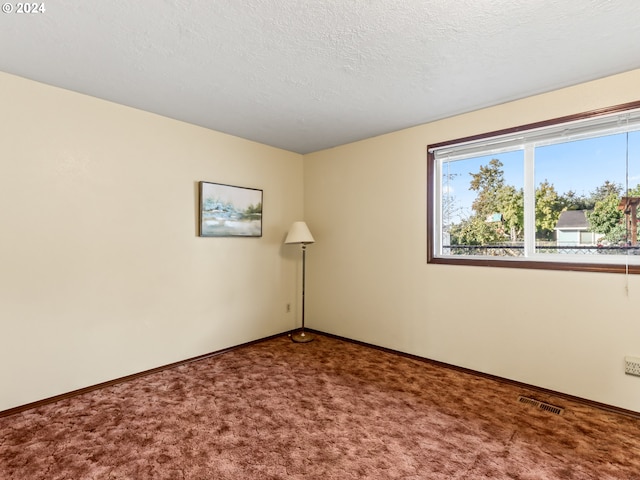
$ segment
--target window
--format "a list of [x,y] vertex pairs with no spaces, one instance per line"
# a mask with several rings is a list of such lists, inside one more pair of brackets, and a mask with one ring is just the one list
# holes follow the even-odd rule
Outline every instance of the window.
[[428,262],[479,265],[640,273],[640,246],[638,227],[640,208],[640,101],[601,110],[428,146]]

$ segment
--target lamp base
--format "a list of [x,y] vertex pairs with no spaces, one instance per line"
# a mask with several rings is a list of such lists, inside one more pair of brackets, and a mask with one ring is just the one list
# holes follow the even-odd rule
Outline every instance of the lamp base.
[[315,337],[307,332],[303,330],[292,334],[291,337],[292,341],[296,343],[305,343],[313,341]]

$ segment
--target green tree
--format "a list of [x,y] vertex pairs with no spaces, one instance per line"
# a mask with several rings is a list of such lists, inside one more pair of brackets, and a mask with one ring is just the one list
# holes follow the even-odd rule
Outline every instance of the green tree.
[[636,197],[640,196],[640,184],[638,184],[635,188],[631,189],[628,190],[626,196],[630,197],[634,196]]
[[[502,162],[497,159],[491,159],[487,165],[482,165],[477,173],[471,173],[470,190],[478,192],[472,206],[473,216],[450,228],[452,246],[456,244],[477,245],[501,243],[508,239],[515,241],[522,240],[524,220],[524,206],[522,189],[518,190],[513,186],[505,184],[503,166]],[[499,215],[500,221],[487,220],[495,214]]]
[[451,245],[483,245],[499,243],[504,240],[504,234],[493,224],[489,223],[483,218],[477,215],[475,215],[461,222],[451,228]]
[[622,191],[622,187],[620,184],[606,180],[602,185],[598,187],[591,193],[590,200],[594,205],[595,208],[595,203],[606,200],[610,195],[614,194],[619,197]]
[[478,192],[476,198],[472,204],[472,208],[479,216],[484,217],[499,212],[498,192],[505,185],[504,172],[502,169],[503,164],[500,160],[494,158],[485,166],[481,166],[478,173],[471,173],[470,190]]
[[563,210],[592,210],[595,204],[593,200],[582,195],[579,196],[575,191],[571,190],[560,196],[560,200],[562,204]]
[[555,189],[554,185],[550,183],[545,179],[537,188],[535,194],[535,213],[536,237],[551,240],[559,217],[563,209],[564,205],[562,200]]
[[587,213],[587,217],[591,231],[605,235],[606,240],[612,243],[619,243],[625,240],[620,238],[621,230],[619,226],[623,224],[624,214],[618,207],[620,200],[617,192],[611,192],[604,198],[596,202],[593,210]]
[[524,225],[524,195],[522,189],[518,190],[514,187],[510,185],[504,185],[497,193],[497,206],[498,212],[502,214],[504,222],[504,228],[508,234],[511,241],[514,242],[523,239]]
[[[625,213],[619,207],[622,191],[621,185],[607,180],[591,194],[591,198],[595,200],[594,206],[592,212],[587,212],[587,216],[591,231],[603,234],[606,241],[612,244],[626,244],[630,239],[627,229]],[[640,184],[634,188],[628,190],[625,196],[630,197],[636,197],[640,196]]]

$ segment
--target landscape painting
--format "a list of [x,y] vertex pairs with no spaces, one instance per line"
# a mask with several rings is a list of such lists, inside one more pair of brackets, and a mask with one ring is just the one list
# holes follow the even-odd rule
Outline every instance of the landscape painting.
[[200,182],[200,226],[199,231],[201,237],[228,237],[232,236],[251,237],[262,237],[262,190],[207,182]]

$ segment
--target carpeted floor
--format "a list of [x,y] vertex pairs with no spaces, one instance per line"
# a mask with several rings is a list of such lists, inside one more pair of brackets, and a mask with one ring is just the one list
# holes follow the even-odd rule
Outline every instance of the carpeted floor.
[[[294,344],[283,336],[149,376],[0,419],[0,479],[40,480],[127,479],[205,480],[300,479],[344,480],[355,479],[594,479],[640,479],[640,420],[549,397],[508,385],[320,335],[314,343]],[[566,408],[561,416],[518,402],[521,393]]]

